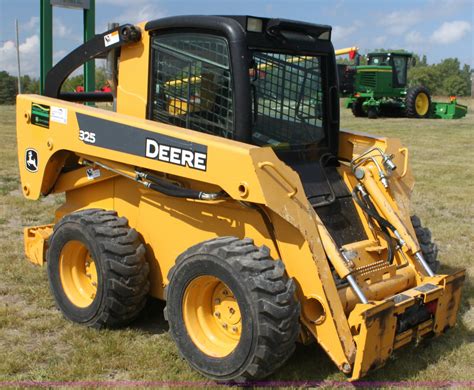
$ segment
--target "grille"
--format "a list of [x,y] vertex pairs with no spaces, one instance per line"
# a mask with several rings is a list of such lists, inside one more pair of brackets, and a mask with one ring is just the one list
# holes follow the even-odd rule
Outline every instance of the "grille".
[[152,106],[152,119],[158,121],[225,137],[232,138],[233,128],[233,112],[232,89],[227,42],[221,38],[199,34],[187,35],[179,34],[179,36],[164,36],[155,38],[153,42],[153,67],[154,86]]
[[376,88],[376,76],[375,72],[361,72],[361,76],[360,81],[361,79],[361,85],[370,88]]
[[324,137],[323,128],[323,96],[320,58],[315,56],[295,56],[284,54],[254,52],[254,68],[250,71],[253,96],[254,130],[253,134],[255,141],[268,144],[280,144],[284,143],[297,144],[303,144],[312,143],[320,140]]

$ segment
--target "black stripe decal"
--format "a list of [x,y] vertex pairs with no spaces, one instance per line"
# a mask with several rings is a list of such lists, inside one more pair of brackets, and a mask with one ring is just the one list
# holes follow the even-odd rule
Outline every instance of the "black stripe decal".
[[207,145],[200,144],[191,142],[131,126],[83,114],[77,113],[77,118],[80,130],[80,139],[86,144],[126,153],[158,160],[160,161],[204,171],[207,169]]

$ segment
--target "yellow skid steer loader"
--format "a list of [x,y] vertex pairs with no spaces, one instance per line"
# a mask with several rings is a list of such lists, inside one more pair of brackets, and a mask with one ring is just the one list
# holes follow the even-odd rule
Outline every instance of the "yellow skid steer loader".
[[[355,380],[385,363],[395,349],[429,335],[439,335],[455,325],[465,271],[449,275],[437,275],[436,247],[417,217],[412,217],[409,202],[413,185],[408,150],[397,140],[340,130],[336,63],[330,27],[287,20],[239,16],[176,16],[135,25],[125,24],[95,37],[66,56],[48,73],[44,96],[19,94],[17,102],[18,151],[23,195],[30,199],[65,192],[65,202],[55,212],[55,224],[25,228],[25,253],[34,264],[47,264],[50,287],[57,305],[68,320],[96,328],[124,326],[138,316],[148,295],[166,301],[165,316],[179,351],[194,369],[217,381],[244,381],[268,377],[290,357],[297,343],[318,342],[341,371]],[[86,61],[106,57],[112,93],[63,93],[60,88],[67,76]],[[88,101],[115,102],[115,112],[80,104]]]

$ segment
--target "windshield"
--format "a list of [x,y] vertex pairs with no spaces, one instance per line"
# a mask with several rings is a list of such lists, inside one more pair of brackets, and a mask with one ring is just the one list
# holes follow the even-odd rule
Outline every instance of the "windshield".
[[368,65],[388,66],[390,66],[390,56],[388,56],[384,54],[380,55],[376,55],[370,56],[368,61]]
[[254,51],[253,55],[252,68],[250,69],[253,121],[253,141],[259,145],[269,145],[279,148],[293,148],[313,144],[321,144],[325,142],[324,121],[323,92],[321,69],[321,56],[295,56],[287,54]]

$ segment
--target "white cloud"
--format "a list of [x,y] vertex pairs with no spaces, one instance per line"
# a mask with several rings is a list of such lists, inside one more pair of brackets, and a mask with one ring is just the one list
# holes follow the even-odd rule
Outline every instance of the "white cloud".
[[361,24],[362,23],[357,21],[352,24],[353,25],[346,26],[334,25],[332,31],[332,39],[333,41],[342,40],[352,35],[360,28]]
[[385,16],[381,16],[378,25],[385,26],[388,33],[395,35],[402,35],[412,27],[423,21],[423,12],[419,9],[414,9],[412,10],[396,11],[392,12]]
[[133,8],[126,8],[124,12],[118,16],[114,18],[114,21],[122,24],[125,23],[131,23],[135,24],[141,22],[157,19],[166,16],[166,12],[164,12],[162,8],[159,4],[155,3],[151,3],[151,4],[146,1],[139,0],[138,3],[140,4],[134,3]]
[[56,36],[60,38],[70,38],[73,36],[72,32],[72,28],[69,27],[64,24],[61,19],[57,18],[54,18],[53,25],[53,36]]
[[375,38],[374,41],[375,45],[379,46],[383,46],[387,40],[387,36],[383,35]]
[[20,30],[24,29],[24,30],[37,33],[39,32],[40,19],[36,16],[32,16],[29,20],[29,21],[23,24],[20,24]]
[[433,43],[446,44],[452,43],[458,41],[471,31],[472,27],[470,23],[466,21],[456,20],[458,21],[447,22],[443,23],[438,29],[433,32],[431,36],[431,40]]
[[[20,44],[20,61],[22,74],[26,74],[34,76],[39,76],[39,51],[40,41],[38,35],[33,35],[25,39],[27,40]],[[4,70],[13,75],[16,75],[17,71],[16,52],[16,47],[13,41],[5,41],[0,48],[0,70]]]
[[409,45],[418,45],[426,41],[426,40],[419,31],[409,31],[405,36],[405,42]]

